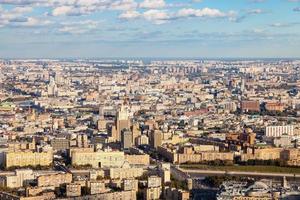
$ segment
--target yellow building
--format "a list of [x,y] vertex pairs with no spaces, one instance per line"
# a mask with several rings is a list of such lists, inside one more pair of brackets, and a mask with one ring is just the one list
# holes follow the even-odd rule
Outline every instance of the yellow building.
[[264,149],[257,149],[251,150],[251,151],[241,155],[241,159],[242,161],[253,160],[273,160],[280,159],[281,152],[284,150],[281,148],[266,148]]
[[29,169],[17,169],[13,175],[8,175],[0,176],[0,184],[2,187],[15,188],[23,187],[34,180],[34,177],[33,170]]
[[47,152],[40,152],[42,153],[36,152],[23,152],[19,151],[21,152],[6,152],[4,156],[4,167],[6,168],[13,167],[17,167],[36,166],[50,166],[52,163],[53,159],[53,155],[51,151]]
[[91,195],[96,194],[105,193],[106,189],[105,186],[105,182],[101,181],[87,181],[87,187],[89,191],[89,194],[93,194]]
[[72,157],[72,165],[75,166],[91,165],[94,168],[113,167],[120,167],[124,164],[125,158],[124,152],[116,151],[112,151],[114,152],[73,152]]
[[158,148],[158,150],[159,154],[163,156],[169,160],[170,162],[179,164],[188,163],[199,163],[205,161],[212,161],[216,160],[229,161],[233,161],[234,157],[233,153],[229,152],[206,151],[200,152],[196,152],[193,147],[182,147],[178,153],[176,149],[172,149],[172,146],[168,145],[170,146],[162,146]]
[[133,168],[128,167],[124,168],[111,168],[107,170],[107,175],[108,175],[110,179],[119,179],[136,178],[142,176],[144,171],[143,168]]
[[69,158],[72,158],[73,153],[76,152],[80,152],[82,153],[87,152],[92,153],[94,152],[94,148],[84,148],[74,147],[70,147],[70,149],[68,149],[68,154]]
[[281,160],[285,161],[285,165],[286,164],[290,166],[300,166],[300,153],[299,149],[286,149],[281,152]]
[[143,154],[141,155],[125,155],[125,160],[128,161],[129,164],[134,165],[144,165],[148,166],[150,163],[150,158],[148,154]]
[[0,192],[0,199],[3,200],[46,200],[55,199],[56,196],[55,196],[54,192],[45,192],[37,196],[32,196],[26,197],[22,196],[18,196],[14,194],[4,192]]
[[59,187],[61,184],[70,183],[72,182],[72,174],[68,173],[60,173],[56,174],[52,174],[42,175],[37,178],[38,185],[39,187],[46,186],[52,186]]
[[219,151],[219,147],[214,145],[198,145],[193,147],[195,152],[205,152],[214,151],[218,152]]
[[166,200],[188,200],[190,199],[190,195],[188,191],[180,190],[181,189],[170,188],[166,188],[164,192],[165,193],[164,195]]
[[[135,191],[131,190],[133,191],[128,191],[112,192],[100,194],[97,194],[97,199],[106,200],[113,200],[117,199],[128,200],[134,200],[138,199],[136,197],[136,191]],[[93,195],[92,197],[94,197]]]
[[74,197],[81,196],[81,185],[76,183],[70,183],[66,185],[66,196],[69,197]]
[[144,199],[147,200],[157,200],[161,199],[162,192],[162,188],[160,187],[155,187],[151,188],[146,188],[144,191]]

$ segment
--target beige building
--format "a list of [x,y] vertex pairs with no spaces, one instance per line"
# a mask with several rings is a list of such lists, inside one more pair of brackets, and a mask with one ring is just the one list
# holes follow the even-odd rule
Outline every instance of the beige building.
[[125,179],[124,181],[123,179],[122,186],[122,190],[127,191],[132,191],[132,190],[137,192],[138,190],[138,180],[136,179]]
[[281,160],[283,160],[284,161],[286,165],[293,166],[300,166],[300,153],[299,149],[286,149],[281,152]]
[[107,125],[107,121],[103,118],[100,118],[97,123],[97,127],[99,131],[103,131],[106,130]]
[[159,175],[162,179],[163,183],[166,183],[171,181],[171,175],[170,164],[168,163],[161,163],[159,167],[159,171],[158,173]]
[[139,126],[138,122],[137,124],[133,124],[132,127],[132,141],[134,145],[138,145],[136,141],[137,141],[137,137],[138,139],[141,135],[141,131],[139,127]]
[[144,145],[148,145],[149,143],[149,138],[145,135],[141,135],[135,138],[135,145],[137,146]]
[[115,134],[117,135],[113,135],[113,136],[116,141],[121,141],[121,131],[124,129],[130,129],[130,121],[128,116],[128,112],[126,108],[123,104],[117,114],[116,121]]
[[156,148],[162,145],[163,135],[163,133],[159,130],[152,130],[150,133],[150,144],[152,148]]
[[56,196],[55,196],[54,192],[46,192],[37,196],[27,197],[19,196],[9,193],[4,192],[0,192],[0,199],[3,200],[50,200],[55,199]]
[[72,155],[72,165],[77,166],[88,165],[90,165],[94,168],[116,167],[121,167],[124,163],[125,159],[124,152],[117,151],[107,152],[103,152],[73,152]]
[[[95,199],[108,200],[136,200],[136,192],[134,191],[122,191],[120,192],[114,192],[110,193],[98,194],[96,198],[93,198]],[[93,199],[92,196],[91,198],[88,199]]]
[[162,188],[160,187],[153,187],[151,188],[146,188],[144,191],[144,200],[157,200],[161,199],[162,192]]
[[105,193],[106,189],[105,186],[105,182],[101,181],[88,181],[87,183],[87,187],[89,190],[89,194],[93,195],[94,194],[98,194]]
[[164,136],[162,143],[167,143],[172,144],[176,145],[174,144],[184,143],[188,141],[189,139],[190,138],[182,137],[181,137],[178,135],[170,133],[165,133],[163,134]]
[[54,151],[65,150],[69,149],[70,147],[70,141],[68,139],[64,138],[53,138],[51,141],[51,145]]
[[148,166],[150,163],[150,158],[148,154],[143,154],[139,155],[125,155],[125,159],[129,164],[134,165],[144,165]]
[[3,187],[13,188],[17,188],[22,187],[27,185],[28,183],[33,181],[35,177],[34,178],[33,170],[29,169],[19,169],[17,170],[16,170],[14,175],[10,175],[0,176],[0,185]]
[[133,135],[132,136],[132,131],[128,129],[123,129],[121,132],[121,145],[123,149],[128,149],[132,147],[133,145],[132,139]]
[[68,154],[69,158],[72,158],[73,153],[76,152],[87,152],[91,153],[94,152],[94,148],[84,148],[74,147],[70,147],[72,148],[68,149]]
[[106,176],[107,176],[111,179],[121,179],[136,178],[142,176],[144,172],[143,168],[134,168],[129,166],[125,166],[121,168],[110,168],[106,170]]
[[81,196],[81,185],[76,183],[69,183],[71,184],[67,184],[66,187],[66,196],[68,197],[72,197]]
[[168,200],[188,200],[190,199],[190,195],[188,191],[180,190],[173,188],[166,188],[165,191],[165,199]]
[[165,147],[160,147],[158,148],[158,152],[163,156],[167,158],[170,162],[179,164],[188,163],[198,163],[206,161],[222,160],[223,161],[233,161],[234,157],[233,153],[229,152],[206,151],[202,152],[195,152],[193,148],[194,147],[185,147],[183,148],[178,152],[174,149],[164,146]]
[[242,154],[241,156],[241,160],[243,161],[252,160],[278,160],[283,161],[284,164],[290,166],[300,166],[300,153],[299,149],[292,149],[274,148],[267,148],[263,149],[256,149],[252,150],[246,154]]
[[168,146],[164,145],[166,146],[159,146],[157,149],[158,153],[168,160],[168,161],[173,163],[177,163],[178,157],[177,150],[172,146]]
[[273,160],[280,159],[280,155],[283,150],[282,148],[266,148],[262,149],[251,149],[246,153],[241,155],[241,159],[242,161],[253,160]]
[[36,146],[36,144],[34,140],[31,142],[12,142],[8,143],[8,149],[11,151],[28,150],[34,150]]
[[214,145],[196,145],[198,146],[194,146],[194,151],[197,152],[219,152],[219,147]]
[[5,153],[4,162],[4,167],[6,168],[13,167],[17,167],[36,166],[49,166],[51,165],[53,160],[53,156],[51,151],[47,152],[40,152],[42,153],[36,152],[23,152],[19,151],[21,152],[7,152]]
[[44,193],[42,192],[51,191],[55,191],[55,187],[51,186],[46,186],[48,187],[26,187],[26,195],[27,197],[34,196],[39,196],[37,195]]
[[70,183],[72,182],[72,174],[68,173],[60,173],[56,174],[52,174],[42,175],[37,178],[38,185],[39,187],[44,186],[53,186],[58,187],[63,184]]
[[149,178],[148,176],[147,185],[148,183],[148,188],[152,188],[161,187],[162,185],[162,181],[161,177],[155,176],[150,176]]

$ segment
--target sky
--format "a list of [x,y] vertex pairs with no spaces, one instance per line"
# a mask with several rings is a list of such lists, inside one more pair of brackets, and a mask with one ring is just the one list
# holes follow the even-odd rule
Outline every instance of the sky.
[[126,58],[149,57],[180,58],[265,58],[300,58],[300,0],[0,0],[0,58]]

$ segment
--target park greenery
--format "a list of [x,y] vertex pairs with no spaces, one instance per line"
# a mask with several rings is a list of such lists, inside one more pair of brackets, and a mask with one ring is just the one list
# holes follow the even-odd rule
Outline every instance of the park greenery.
[[179,166],[184,169],[191,169],[208,170],[225,171],[229,172],[233,171],[244,172],[253,172],[272,173],[283,173],[300,174],[300,168],[294,167],[275,166],[269,165],[235,165],[229,166],[221,165],[219,166],[215,165],[195,164],[184,164]]

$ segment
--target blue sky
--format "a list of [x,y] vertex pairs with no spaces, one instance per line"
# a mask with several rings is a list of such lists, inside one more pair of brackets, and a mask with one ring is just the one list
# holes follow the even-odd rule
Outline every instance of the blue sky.
[[73,57],[87,58],[92,57],[96,58],[107,57],[300,57],[300,0],[0,0],[0,58],[69,58]]

